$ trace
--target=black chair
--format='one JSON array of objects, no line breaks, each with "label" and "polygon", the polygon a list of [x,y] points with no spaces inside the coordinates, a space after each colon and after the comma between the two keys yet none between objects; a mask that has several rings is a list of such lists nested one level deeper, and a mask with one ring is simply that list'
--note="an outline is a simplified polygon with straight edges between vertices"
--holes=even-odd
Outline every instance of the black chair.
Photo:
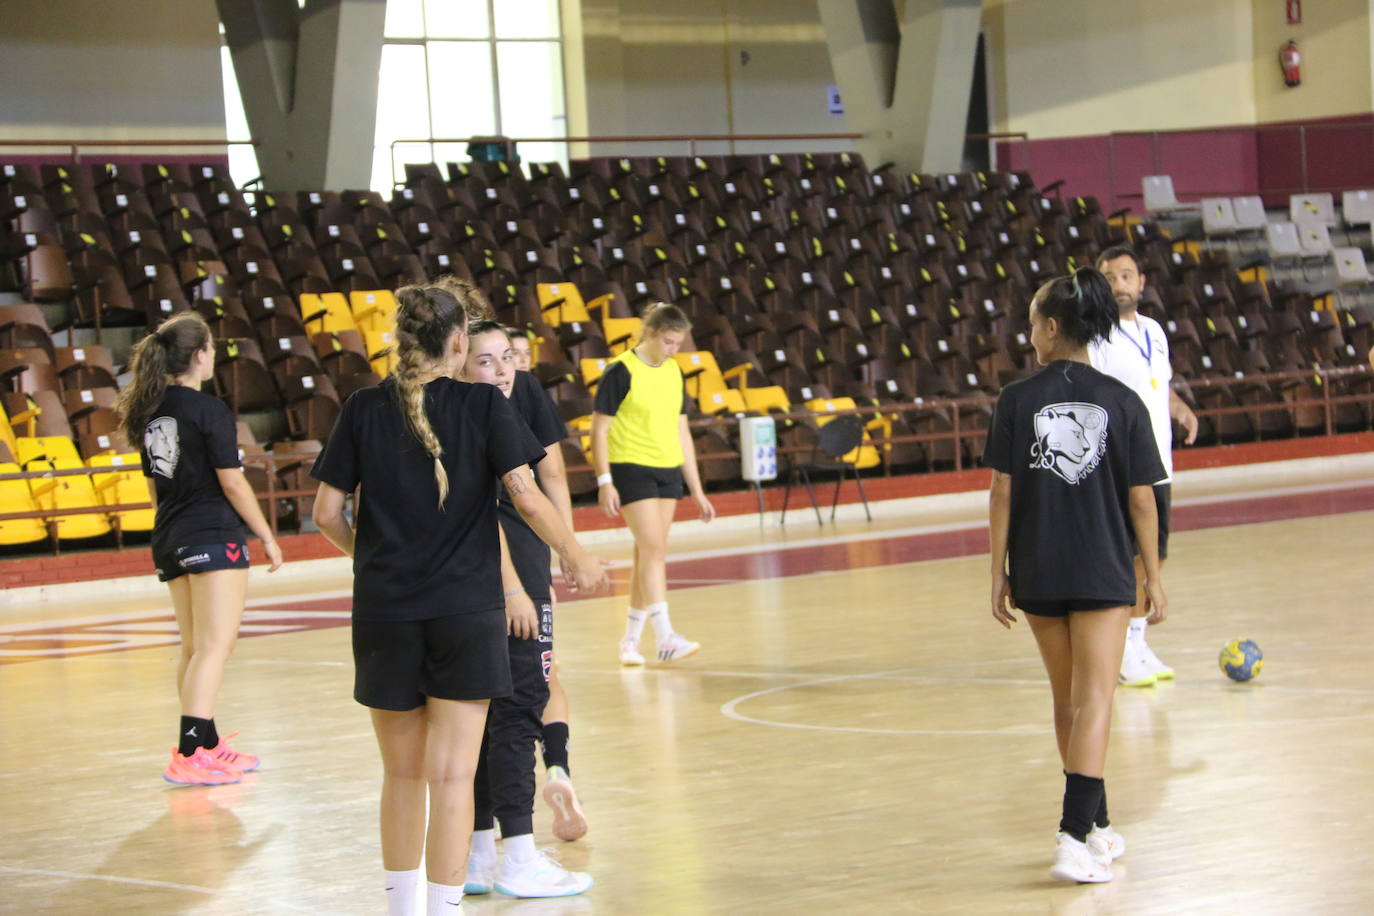
[{"label": "black chair", "polygon": [[867,518],[871,522],[871,515],[856,463],[843,460],[843,456],[857,449],[862,443],[865,423],[858,415],[846,415],[836,417],[818,428],[812,452],[806,462],[791,461],[779,524],[784,524],[792,487],[799,478],[804,483],[819,524],[823,524],[811,482],[811,474],[838,471],[832,502],[831,521],[834,521],[841,486],[847,470],[853,473]]}]

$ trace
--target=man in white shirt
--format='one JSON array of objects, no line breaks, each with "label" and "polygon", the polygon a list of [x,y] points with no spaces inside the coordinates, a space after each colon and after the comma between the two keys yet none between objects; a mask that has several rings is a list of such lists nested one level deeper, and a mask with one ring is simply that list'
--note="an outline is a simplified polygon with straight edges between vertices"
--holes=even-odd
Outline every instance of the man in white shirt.
[{"label": "man in white shirt", "polygon": [[[1172,421],[1177,420],[1186,432],[1186,445],[1195,441],[1199,424],[1194,414],[1169,385],[1172,377],[1167,338],[1158,322],[1138,313],[1139,300],[1146,282],[1133,250],[1127,246],[1114,246],[1102,252],[1095,265],[1111,285],[1119,310],[1119,324],[1105,340],[1089,346],[1092,367],[1123,382],[1140,396],[1147,407],[1166,476],[1154,486],[1159,522],[1159,551],[1162,562],[1167,553],[1172,477]],[[1144,574],[1139,554],[1136,558],[1137,596],[1121,666],[1120,683],[1130,686],[1149,686],[1174,676],[1174,671],[1158,659],[1145,640],[1147,610],[1143,590]]]}]

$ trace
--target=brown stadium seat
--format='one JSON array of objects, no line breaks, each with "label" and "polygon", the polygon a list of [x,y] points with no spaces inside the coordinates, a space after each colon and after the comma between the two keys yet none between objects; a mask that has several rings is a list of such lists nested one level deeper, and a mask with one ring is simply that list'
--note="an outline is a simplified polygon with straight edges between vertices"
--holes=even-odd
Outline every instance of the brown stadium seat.
[{"label": "brown stadium seat", "polygon": [[27,303],[0,307],[0,348],[9,349],[35,348],[45,350],[51,359],[54,355],[54,348],[50,331],[42,311],[34,304]]},{"label": "brown stadium seat", "polygon": [[247,338],[216,341],[215,387],[219,396],[225,399],[235,411],[252,410],[280,406],[281,400],[256,340]]},{"label": "brown stadium seat", "polygon": [[4,390],[18,392],[55,391],[60,388],[57,371],[52,362],[49,350],[38,348],[19,348],[15,349],[0,350],[0,385]]}]

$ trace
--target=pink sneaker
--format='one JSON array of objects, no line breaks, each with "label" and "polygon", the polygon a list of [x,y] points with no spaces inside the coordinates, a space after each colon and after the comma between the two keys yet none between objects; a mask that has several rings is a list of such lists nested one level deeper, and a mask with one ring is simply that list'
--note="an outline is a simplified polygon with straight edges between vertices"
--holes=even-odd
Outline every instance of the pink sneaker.
[{"label": "pink sneaker", "polygon": [[221,738],[216,747],[206,752],[217,761],[243,773],[251,772],[259,768],[261,762],[259,757],[239,752],[233,749],[228,743],[228,739],[237,737],[239,733],[235,732]]},{"label": "pink sneaker", "polygon": [[189,758],[182,755],[174,747],[171,752],[171,761],[163,773],[163,777],[166,781],[179,785],[221,785],[238,783],[243,776],[240,771],[214,759],[204,748],[198,748]]},{"label": "pink sneaker", "polygon": [[555,766],[548,768],[548,777],[543,793],[543,797],[554,813],[553,832],[557,838],[566,842],[576,841],[587,833],[588,827],[584,812],[581,808],[574,788],[567,773],[562,767]]}]

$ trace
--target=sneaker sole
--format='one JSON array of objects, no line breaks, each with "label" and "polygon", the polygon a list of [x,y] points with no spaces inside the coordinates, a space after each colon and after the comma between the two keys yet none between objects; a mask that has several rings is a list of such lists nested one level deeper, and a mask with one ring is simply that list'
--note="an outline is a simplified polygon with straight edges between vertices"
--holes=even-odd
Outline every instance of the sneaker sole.
[{"label": "sneaker sole", "polygon": [[1093,872],[1087,875],[1076,873],[1066,868],[1062,869],[1056,865],[1050,869],[1051,876],[1061,881],[1078,884],[1089,883],[1106,883],[1112,880],[1111,870],[1105,870]]},{"label": "sneaker sole", "polygon": [[1156,680],[1171,680],[1175,678],[1175,673],[1171,668],[1155,673]]},{"label": "sneaker sole", "polygon": [[163,772],[162,778],[166,781],[174,785],[181,786],[215,786],[236,784],[241,781],[241,777],[237,779],[228,778],[222,781],[185,781],[174,779]]},{"label": "sneaker sole", "polygon": [[544,799],[554,813],[553,834],[559,839],[566,842],[576,841],[587,834],[588,826],[585,816],[576,800],[575,795],[564,791],[555,784],[546,785],[543,791]]},{"label": "sneaker sole", "polygon": [[1151,674],[1149,677],[1132,681],[1126,681],[1119,678],[1119,685],[1122,686],[1140,688],[1154,686],[1157,681],[1157,676]]},{"label": "sneaker sole", "polygon": [[590,880],[585,888],[573,889],[556,892],[534,893],[519,893],[506,888],[498,881],[494,886],[495,890],[505,895],[525,899],[536,899],[566,897],[575,896],[586,892],[595,884],[594,880]]},{"label": "sneaker sole", "polygon": [[486,895],[491,893],[493,889],[493,885],[488,885],[470,882],[464,884],[464,894],[474,896]]},{"label": "sneaker sole", "polygon": [[622,656],[620,663],[622,667],[642,667],[645,665],[645,661],[642,657],[638,659],[627,659]]}]

